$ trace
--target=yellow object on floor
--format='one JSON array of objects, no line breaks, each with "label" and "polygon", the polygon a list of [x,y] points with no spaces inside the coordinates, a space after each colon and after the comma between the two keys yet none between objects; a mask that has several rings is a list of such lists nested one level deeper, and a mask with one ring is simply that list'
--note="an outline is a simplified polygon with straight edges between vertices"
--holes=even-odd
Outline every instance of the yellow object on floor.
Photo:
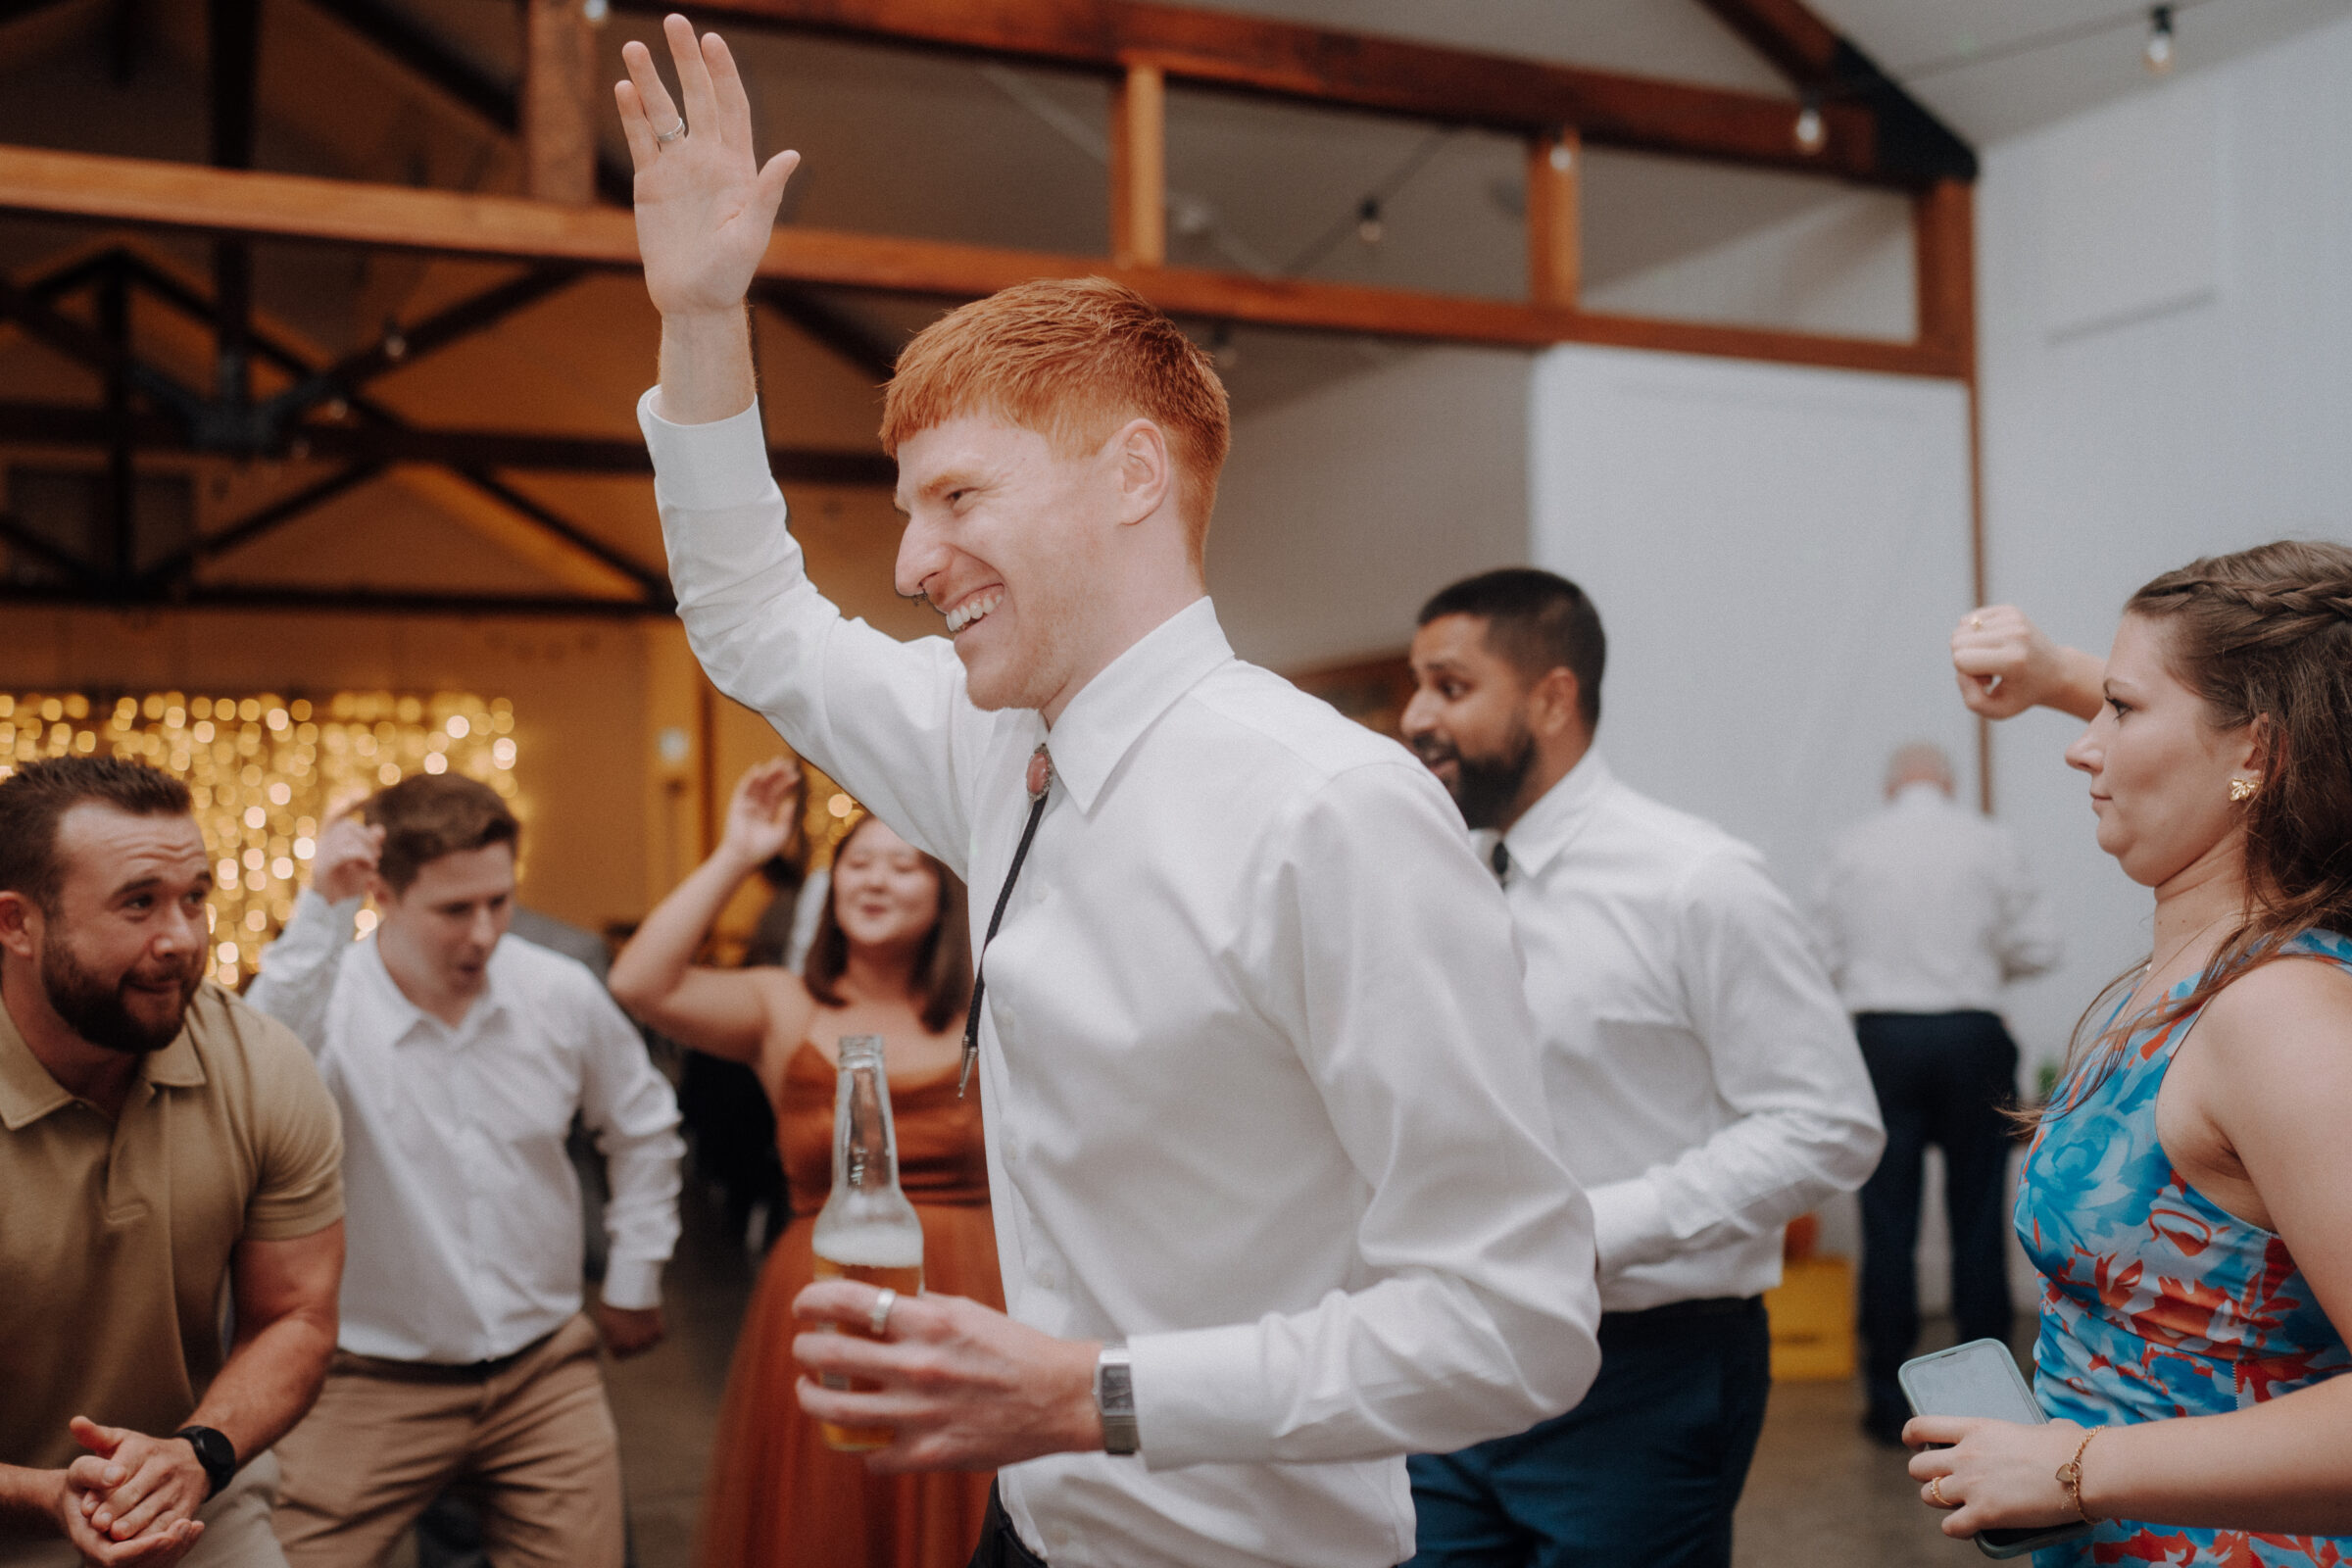
[{"label": "yellow object on floor", "polygon": [[1836,1255],[1787,1258],[1782,1285],[1765,1293],[1771,1339],[1771,1375],[1775,1382],[1835,1381],[1853,1377],[1858,1369],[1853,1270],[1850,1260]]}]

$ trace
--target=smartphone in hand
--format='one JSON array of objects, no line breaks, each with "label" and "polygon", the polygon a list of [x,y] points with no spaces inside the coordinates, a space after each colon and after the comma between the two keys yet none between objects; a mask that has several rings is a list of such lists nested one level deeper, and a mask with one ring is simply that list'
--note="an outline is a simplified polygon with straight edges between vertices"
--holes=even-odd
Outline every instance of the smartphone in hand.
[{"label": "smartphone in hand", "polygon": [[[1912,1359],[1899,1368],[1898,1381],[1915,1415],[1984,1417],[2024,1424],[2045,1424],[2047,1420],[2005,1344],[1988,1337]],[[1984,1530],[1974,1538],[1979,1548],[1991,1558],[2012,1558],[2087,1534],[2091,1527],[2079,1521],[2052,1527]]]}]

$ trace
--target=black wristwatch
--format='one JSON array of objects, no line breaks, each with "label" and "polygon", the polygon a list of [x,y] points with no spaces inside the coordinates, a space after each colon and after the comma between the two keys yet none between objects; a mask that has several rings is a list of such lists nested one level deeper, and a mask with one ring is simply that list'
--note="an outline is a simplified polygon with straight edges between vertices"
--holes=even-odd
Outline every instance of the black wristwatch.
[{"label": "black wristwatch", "polygon": [[238,1460],[233,1445],[223,1434],[213,1428],[190,1425],[172,1434],[173,1438],[188,1442],[207,1475],[209,1484],[208,1500],[219,1494],[232,1479],[238,1467]]}]

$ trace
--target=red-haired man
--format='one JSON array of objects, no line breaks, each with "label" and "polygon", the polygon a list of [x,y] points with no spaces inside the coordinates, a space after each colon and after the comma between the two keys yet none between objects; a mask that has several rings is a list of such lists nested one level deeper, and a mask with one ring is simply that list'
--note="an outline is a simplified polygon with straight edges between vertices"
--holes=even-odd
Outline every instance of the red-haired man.
[{"label": "red-haired man", "polygon": [[807,1371],[871,1380],[881,1393],[836,1393],[805,1380],[802,1404],[824,1419],[897,1429],[876,1467],[1001,1469],[977,1562],[1231,1568],[1306,1563],[1385,1568],[1413,1555],[1413,1516],[1401,1455],[1518,1431],[1576,1402],[1596,1365],[1591,1215],[1551,1143],[1506,910],[1441,790],[1406,753],[1233,656],[1204,592],[1200,551],[1229,431],[1223,391],[1202,354],[1134,293],[1099,280],[1025,285],[952,314],[908,345],[887,396],[884,429],[907,517],[897,586],[942,612],[950,639],[902,645],[840,615],[808,579],[767,466],[743,303],[796,156],[756,164],[743,89],[723,43],[667,20],[683,113],[633,42],[619,107],[636,165],[637,222],[649,288],[664,318],[660,384],[641,404],[682,617],[710,675],[910,839],[970,879],[982,955],[973,1029],[1009,1317],[956,1298],[898,1299],[863,1283],[819,1282],[799,1298],[805,1321],[856,1321],[885,1338],[803,1334],[795,1351]]}]

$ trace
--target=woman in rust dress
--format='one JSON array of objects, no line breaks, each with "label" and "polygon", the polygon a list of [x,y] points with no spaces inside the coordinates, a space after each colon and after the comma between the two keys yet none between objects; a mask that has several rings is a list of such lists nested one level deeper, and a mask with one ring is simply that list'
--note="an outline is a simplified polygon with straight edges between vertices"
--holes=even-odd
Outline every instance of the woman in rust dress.
[{"label": "woman in rust dress", "polygon": [[843,1035],[883,1035],[903,1185],[923,1222],[925,1289],[1004,1307],[987,1190],[978,1094],[956,1099],[959,1036],[970,972],[962,885],[874,817],[863,818],[836,848],[828,902],[802,978],[781,969],[716,970],[690,961],[732,893],[784,843],[801,793],[798,764],[779,760],[753,769],[737,787],[719,850],[650,915],[612,969],[612,991],[635,1016],[685,1046],[754,1065],[775,1108],[793,1218],[769,1255],[740,1334],[715,1441],[695,1560],[709,1568],[963,1568],[979,1537],[991,1478],[984,1474],[869,1475],[859,1456],[830,1451],[797,1402],[791,1300],[812,1279],[811,1228],[830,1189],[836,1043]]}]

